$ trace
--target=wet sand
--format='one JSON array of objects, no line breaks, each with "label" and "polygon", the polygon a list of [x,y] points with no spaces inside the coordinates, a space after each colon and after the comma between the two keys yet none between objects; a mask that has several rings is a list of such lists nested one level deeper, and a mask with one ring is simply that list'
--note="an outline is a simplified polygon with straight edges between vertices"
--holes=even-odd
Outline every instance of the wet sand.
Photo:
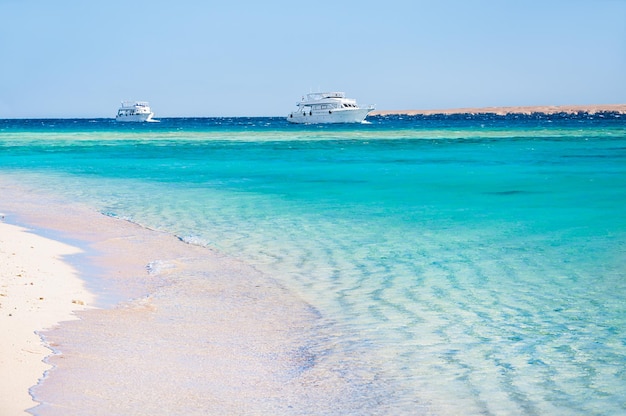
[{"label": "wet sand", "polygon": [[[73,254],[71,263],[85,282],[99,297],[93,302],[101,307],[77,312],[79,318],[43,332],[44,339],[57,353],[48,357],[47,362],[54,367],[44,381],[31,389],[36,400],[43,403],[32,411],[40,416],[101,415],[125,414],[142,415],[201,414],[357,414],[379,406],[385,400],[382,394],[375,400],[377,388],[371,379],[372,369],[360,371],[358,358],[324,353],[337,331],[307,304],[268,276],[239,261],[206,248],[187,244],[174,236],[149,229],[44,195],[21,191],[0,180],[0,192],[6,197],[0,207],[10,218],[79,245],[83,254]],[[40,347],[34,361],[40,362],[40,368],[13,390],[27,397],[28,387],[33,385],[47,367],[40,361],[47,350],[36,337],[30,342]],[[21,257],[16,266],[35,267],[29,257]],[[23,399],[16,407],[22,410],[34,404]],[[32,322],[29,331],[48,327]],[[51,297],[51,292],[39,292],[36,296]],[[17,362],[14,371],[21,371],[23,363]],[[3,395],[13,393],[3,388]],[[21,256],[28,249],[20,248]],[[368,402],[358,399],[367,396]]]},{"label": "wet sand", "polygon": [[622,114],[626,114],[626,104],[604,104],[600,105],[572,105],[550,106],[527,106],[505,107],[487,107],[444,109],[418,110],[376,110],[370,113],[370,115],[422,115],[426,116],[433,115],[477,114],[491,114],[500,115],[521,114],[528,115],[536,113],[549,114],[565,113],[567,114],[584,113],[593,114],[605,112],[614,112]]}]

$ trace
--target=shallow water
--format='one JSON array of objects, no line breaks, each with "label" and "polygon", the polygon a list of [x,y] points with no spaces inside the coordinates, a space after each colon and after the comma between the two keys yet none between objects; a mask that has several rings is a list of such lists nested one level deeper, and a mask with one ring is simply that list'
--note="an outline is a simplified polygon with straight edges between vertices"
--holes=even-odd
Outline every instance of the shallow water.
[{"label": "shallow water", "polygon": [[[0,122],[0,170],[3,176],[29,189],[44,191],[84,203],[111,217],[125,219],[239,259],[271,277],[310,304],[315,312],[307,350],[312,362],[302,373],[338,374],[349,392],[339,414],[363,412],[354,403],[366,403],[369,414],[626,414],[626,307],[623,301],[626,290],[626,122],[619,115],[547,117],[374,117],[370,124],[351,126],[293,126],[280,119],[166,119],[157,124],[121,126],[106,120],[18,120]],[[194,293],[192,283],[205,279],[200,268],[180,280],[185,290],[164,289],[159,300],[173,306]],[[317,401],[324,413],[332,413],[330,399]],[[177,322],[183,328],[196,322]]]}]

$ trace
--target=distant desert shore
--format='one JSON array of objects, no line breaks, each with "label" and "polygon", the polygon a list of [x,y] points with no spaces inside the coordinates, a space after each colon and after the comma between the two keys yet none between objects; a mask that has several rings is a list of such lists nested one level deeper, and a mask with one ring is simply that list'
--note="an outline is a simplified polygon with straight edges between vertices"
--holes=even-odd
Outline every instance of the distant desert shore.
[{"label": "distant desert shore", "polygon": [[582,113],[594,114],[598,113],[611,112],[622,114],[626,114],[626,104],[600,104],[598,105],[570,105],[548,106],[523,106],[501,107],[484,107],[468,108],[446,109],[418,110],[376,110],[368,114],[373,116],[398,115],[443,115],[466,114],[493,114],[498,115],[521,114],[529,115],[535,113],[552,114],[565,113],[569,114]]}]

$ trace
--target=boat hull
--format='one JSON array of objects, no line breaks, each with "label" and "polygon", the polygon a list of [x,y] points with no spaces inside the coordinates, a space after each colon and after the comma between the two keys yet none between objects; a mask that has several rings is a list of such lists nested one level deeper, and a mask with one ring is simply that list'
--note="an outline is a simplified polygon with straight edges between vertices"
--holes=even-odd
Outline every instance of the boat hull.
[{"label": "boat hull", "polygon": [[153,121],[152,118],[154,114],[152,113],[145,113],[147,114],[142,114],[126,115],[118,116],[116,117],[116,121],[121,122],[148,122]]},{"label": "boat hull", "polygon": [[321,110],[305,112],[299,111],[291,113],[287,118],[287,121],[297,124],[319,124],[342,123],[362,123],[368,114],[373,109],[369,108],[360,108],[358,109],[347,109]]}]

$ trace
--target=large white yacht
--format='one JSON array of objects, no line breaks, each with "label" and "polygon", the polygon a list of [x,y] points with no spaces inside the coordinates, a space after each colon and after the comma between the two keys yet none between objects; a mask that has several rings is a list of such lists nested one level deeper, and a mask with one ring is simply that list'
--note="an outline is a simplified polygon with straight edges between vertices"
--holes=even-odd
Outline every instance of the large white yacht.
[{"label": "large white yacht", "polygon": [[317,93],[310,93],[303,97],[301,101],[296,104],[298,108],[287,116],[287,121],[294,123],[305,123],[309,124],[318,123],[359,123],[363,122],[369,112],[374,111],[374,106],[369,106],[365,108],[359,107],[355,99],[346,98],[344,92],[319,92]]},{"label": "large white yacht", "polygon": [[152,119],[154,113],[152,112],[148,102],[142,101],[122,101],[122,106],[118,110],[116,117],[116,121],[127,122],[148,122],[157,121]]}]

